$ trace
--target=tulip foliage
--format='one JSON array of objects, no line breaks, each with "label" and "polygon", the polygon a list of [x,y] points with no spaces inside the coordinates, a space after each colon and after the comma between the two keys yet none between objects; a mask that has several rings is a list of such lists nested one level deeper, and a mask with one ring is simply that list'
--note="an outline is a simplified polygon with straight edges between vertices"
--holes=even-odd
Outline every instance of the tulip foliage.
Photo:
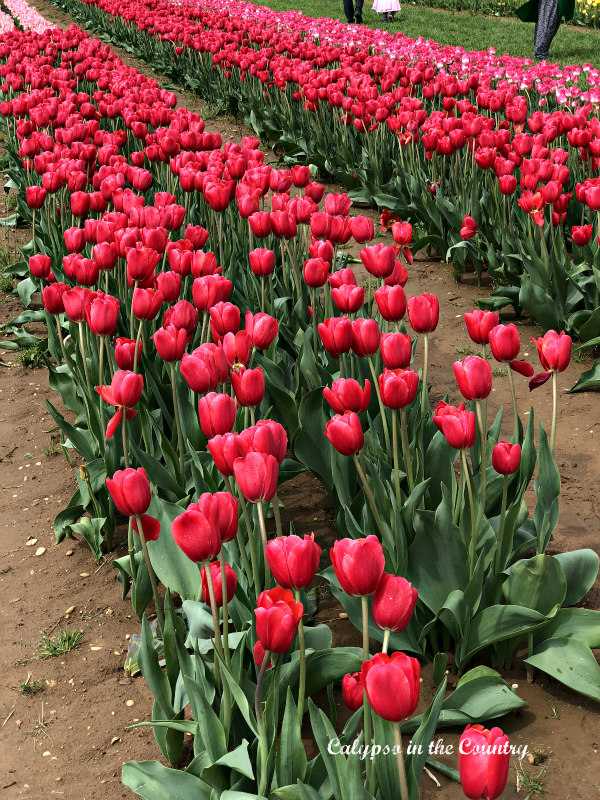
[{"label": "tulip foliage", "polygon": [[[589,550],[555,556],[545,554],[558,518],[560,479],[554,458],[557,409],[556,376],[570,361],[571,336],[551,330],[536,342],[542,373],[519,359],[519,336],[492,311],[467,314],[468,333],[483,353],[452,365],[463,404],[430,406],[427,349],[438,333],[439,304],[434,294],[410,295],[411,224],[397,221],[391,244],[373,243],[373,221],[349,214],[353,201],[345,192],[326,194],[305,164],[279,170],[267,164],[255,138],[225,143],[169,92],[119,60],[109,48],[74,26],[67,31],[8,32],[0,45],[4,100],[0,105],[12,184],[19,189],[19,212],[31,222],[33,235],[15,272],[28,270],[18,290],[27,307],[37,291],[42,308],[25,310],[8,329],[43,319],[48,329],[43,347],[52,386],[61,396],[67,415],[48,402],[68,459],[73,450],[83,459],[76,493],[54,521],[57,540],[81,532],[98,559],[113,548],[115,536],[127,537],[127,554],[114,562],[123,589],[143,623],[138,665],[154,694],[151,724],[161,753],[174,767],[180,763],[185,732],[193,736],[193,759],[185,770],[170,770],[156,762],[125,764],[122,780],[142,797],[153,784],[156,798],[174,794],[252,796],[416,797],[428,750],[402,755],[400,724],[416,744],[429,742],[438,724],[478,726],[524,704],[490,666],[466,672],[476,659],[501,667],[526,643],[529,667],[548,672],[584,694],[598,697],[598,667],[589,650],[598,631],[594,613],[573,609],[595,580],[599,559]],[[278,494],[280,485],[308,468],[334,500],[338,538],[326,563],[314,535],[284,535]],[[397,771],[330,752],[335,726],[311,697],[338,684],[352,713],[341,738],[397,747]],[[322,566],[324,576],[363,636],[363,647],[333,647],[331,630],[312,623],[311,583]],[[493,381],[488,346],[494,359],[506,363],[514,400],[511,441],[501,439],[502,409],[489,425],[486,408]],[[524,431],[517,404],[525,375],[533,389],[552,379],[554,403],[549,437],[530,412]],[[421,663],[432,662],[438,692],[426,712],[418,715]],[[370,280],[361,287],[340,246],[354,238]],[[308,762],[301,733],[306,710],[319,753]],[[460,682],[448,699],[444,675],[449,651]],[[531,516],[524,497],[537,466],[536,505]],[[144,614],[151,601],[158,621],[154,632]],[[574,675],[555,667],[576,660]]]}]

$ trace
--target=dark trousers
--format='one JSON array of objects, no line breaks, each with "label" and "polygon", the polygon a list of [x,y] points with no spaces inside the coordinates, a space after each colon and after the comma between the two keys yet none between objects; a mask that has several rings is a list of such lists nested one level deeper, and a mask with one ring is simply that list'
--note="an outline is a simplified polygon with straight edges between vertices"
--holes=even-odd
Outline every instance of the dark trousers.
[{"label": "dark trousers", "polygon": [[538,17],[535,25],[534,38],[534,58],[539,59],[547,59],[550,45],[559,28],[560,22],[557,0],[538,0]]},{"label": "dark trousers", "polygon": [[348,22],[353,22],[355,18],[355,15],[362,17],[363,0],[343,0],[344,13]]}]

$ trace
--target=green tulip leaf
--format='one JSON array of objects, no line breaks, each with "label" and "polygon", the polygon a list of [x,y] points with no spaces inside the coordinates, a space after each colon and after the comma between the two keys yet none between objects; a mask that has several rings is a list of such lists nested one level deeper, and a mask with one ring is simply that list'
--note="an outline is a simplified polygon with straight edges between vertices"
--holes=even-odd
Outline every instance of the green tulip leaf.
[{"label": "green tulip leaf", "polygon": [[185,599],[199,597],[201,590],[200,568],[186,556],[176,544],[171,534],[171,526],[174,519],[184,511],[181,507],[159,499],[154,496],[147,514],[158,519],[161,525],[160,535],[157,540],[148,542],[148,550],[151,562],[157,576],[163,585],[176,592]]},{"label": "green tulip leaf", "polygon": [[562,637],[545,640],[536,650],[531,657],[524,659],[525,663],[548,674],[568,687],[581,694],[600,702],[600,667],[588,646],[578,639]]},{"label": "green tulip leaf", "polygon": [[582,642],[591,648],[600,648],[600,611],[578,608],[561,608],[552,621],[534,635],[534,643],[536,647],[543,642],[550,639],[565,638],[574,638]]},{"label": "green tulip leaf", "polygon": [[138,795],[143,800],[188,800],[192,797],[196,800],[211,800],[213,789],[210,785],[190,773],[179,770],[168,768],[156,761],[143,761],[139,762],[128,762],[123,765],[122,774],[122,781],[124,785]]},{"label": "green tulip leaf", "polygon": [[278,785],[283,786],[294,783],[299,780],[304,780],[307,764],[306,754],[302,740],[300,723],[298,720],[297,707],[293,699],[291,690],[288,685],[285,708],[276,760],[276,776]]},{"label": "green tulip leaf", "polygon": [[546,616],[556,606],[561,606],[565,598],[567,590],[567,583],[564,571],[559,561],[553,557],[542,554],[531,558],[522,560],[517,562],[505,571],[508,576],[502,587],[503,594],[508,604],[530,608]]},{"label": "green tulip leaf", "polygon": [[598,554],[588,548],[575,551],[556,554],[553,558],[560,563],[566,577],[567,585],[566,596],[563,601],[563,606],[572,606],[580,601],[592,587],[598,574],[600,560]]}]

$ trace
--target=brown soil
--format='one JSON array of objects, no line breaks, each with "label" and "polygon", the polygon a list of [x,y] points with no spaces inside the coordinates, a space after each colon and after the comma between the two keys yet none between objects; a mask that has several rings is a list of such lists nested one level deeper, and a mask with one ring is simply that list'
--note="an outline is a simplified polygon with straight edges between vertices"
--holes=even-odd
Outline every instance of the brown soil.
[{"label": "brown soil", "polygon": [[[0,521],[0,634],[2,642],[0,697],[0,787],[6,800],[25,795],[40,800],[56,795],[73,800],[93,800],[134,797],[119,781],[123,761],[161,758],[150,729],[129,729],[130,724],[150,718],[151,696],[143,678],[128,679],[123,670],[128,635],[139,632],[140,625],[127,600],[121,602],[121,589],[109,562],[97,567],[84,541],[68,540],[56,546],[51,522],[75,489],[75,466],[69,467],[61,454],[47,455],[44,450],[56,444],[49,432],[53,425],[44,404],[45,396],[58,403],[48,386],[46,371],[21,368],[12,352],[0,351],[0,486],[2,490]],[[525,771],[534,775],[546,768],[545,796],[551,800],[586,800],[598,795],[599,707],[540,674],[534,685],[527,685],[523,668],[505,674],[529,705],[522,713],[498,721],[515,744],[538,750],[543,761],[537,767],[522,761]],[[552,546],[556,551],[598,546],[600,503],[594,490],[600,475],[600,406],[594,393],[564,394],[591,361],[574,362],[559,378],[560,414],[556,449],[562,480],[561,515]],[[440,299],[440,326],[431,338],[432,404],[448,394],[451,401],[459,399],[450,365],[471,347],[462,318],[486,292],[467,281],[457,285],[448,265],[417,258],[410,271],[409,292],[434,291]],[[313,531],[325,552],[336,538],[332,506],[315,479],[304,475],[287,484],[281,494],[284,525],[293,520],[298,534]],[[360,636],[341,615],[342,609],[328,592],[320,591],[317,620],[333,627],[335,645],[360,644]],[[85,630],[85,637],[76,651],[43,661],[35,653],[41,630],[53,636],[68,626]],[[547,386],[528,396],[525,379],[517,384],[521,410],[533,402],[535,413],[549,428],[551,401]],[[421,782],[423,799],[456,800],[463,796],[459,787],[440,775],[440,790],[424,775]],[[511,408],[506,377],[496,376],[489,406],[489,418],[501,405]],[[516,320],[524,346],[523,356],[538,364],[530,337],[538,335],[537,329],[523,320]],[[234,140],[249,132],[232,121],[210,120],[207,126]],[[54,23],[67,26],[72,20],[42,0],[37,0],[36,7]],[[0,322],[4,323],[21,311],[17,299],[1,296]],[[433,756],[455,767],[458,732],[440,732],[439,737],[454,748],[454,754]],[[527,797],[526,788],[518,791],[513,758],[505,798]],[[16,691],[20,682],[42,681],[43,689],[31,697]],[[600,585],[598,581],[586,599],[586,607],[600,609]],[[202,112],[202,103],[195,97],[178,91],[179,101]],[[432,686],[425,670],[422,705],[430,702]],[[121,51],[122,59],[149,74],[147,66]]]}]

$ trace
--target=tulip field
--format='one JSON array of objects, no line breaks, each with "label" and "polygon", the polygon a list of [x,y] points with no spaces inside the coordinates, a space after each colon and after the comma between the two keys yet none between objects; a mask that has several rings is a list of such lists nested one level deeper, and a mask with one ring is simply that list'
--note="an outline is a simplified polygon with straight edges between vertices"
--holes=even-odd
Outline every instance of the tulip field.
[{"label": "tulip field", "polygon": [[[78,458],[77,487],[69,502],[52,510],[57,543],[83,537],[99,565],[111,562],[141,636],[135,662],[153,697],[148,719],[135,722],[155,735],[155,760],[125,762],[122,783],[140,798],[417,800],[434,773],[453,783],[454,797],[501,798],[516,746],[498,725],[527,705],[505,673],[518,668],[524,681],[556,681],[584,698],[600,703],[600,612],[584,607],[600,563],[593,549],[554,550],[561,486],[556,434],[565,400],[558,383],[581,344],[592,350],[600,341],[600,72],[587,66],[563,68],[447,47],[236,2],[143,0],[60,0],[61,7],[94,30],[54,27],[22,0],[6,0],[0,18],[0,120],[7,185],[31,231],[11,272],[24,309],[5,326],[7,348],[38,347],[56,397],[45,403],[68,463]],[[437,291],[414,291],[413,257],[424,251],[450,262],[457,280],[472,272],[482,286],[479,306],[463,314],[468,355],[445,367],[460,403],[441,398],[431,374],[432,354],[444,333]],[[243,120],[255,134],[227,142],[172,92],[119,58],[110,43],[123,45],[154,69]],[[297,535],[301,514],[282,522],[286,483],[316,478],[332,504],[336,536],[331,548],[313,534]],[[357,644],[337,645],[327,624],[317,621],[316,580],[356,632]],[[429,744],[446,727],[462,732],[453,767],[431,755]],[[576,392],[600,386],[599,361],[579,377]],[[524,342],[513,319],[526,315],[538,324],[539,334]],[[524,397],[548,393],[548,416],[538,419]],[[502,383],[511,401],[496,411],[492,393]],[[430,701],[422,706],[422,669],[434,682]],[[336,696],[347,708],[341,723],[334,712]],[[41,339],[26,328],[42,322]]]}]

